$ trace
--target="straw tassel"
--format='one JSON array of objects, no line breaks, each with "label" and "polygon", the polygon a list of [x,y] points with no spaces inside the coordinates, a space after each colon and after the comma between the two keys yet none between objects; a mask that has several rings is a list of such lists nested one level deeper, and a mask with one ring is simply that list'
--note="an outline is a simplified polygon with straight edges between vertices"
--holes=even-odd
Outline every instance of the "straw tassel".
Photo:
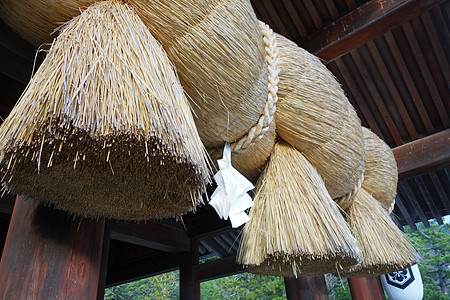
[{"label": "straw tassel", "polygon": [[46,58],[9,116],[0,128],[0,171],[4,188],[49,202],[58,208],[82,215],[94,217],[100,216],[123,219],[137,220],[169,217],[190,211],[201,203],[205,186],[209,181],[209,171],[205,150],[198,135],[189,106],[173,67],[161,46],[153,37],[134,11],[120,1],[107,1],[94,4],[63,27],[59,36],[54,42]]},{"label": "straw tassel", "polygon": [[254,205],[250,211],[250,220],[244,227],[237,257],[237,262],[248,267],[248,271],[259,274],[283,276],[292,276],[322,274],[341,270],[356,263],[359,258],[359,249],[336,205],[327,192],[322,180],[316,171],[300,152],[285,142],[281,141],[276,144],[265,170],[258,181],[254,201]]},{"label": "straw tassel", "polygon": [[341,273],[347,277],[374,276],[404,269],[418,262],[419,256],[401,231],[397,227],[389,216],[393,208],[398,178],[395,158],[390,147],[367,128],[362,128],[365,143],[366,157],[364,178],[355,195],[340,207],[345,210],[346,220],[361,249],[362,261],[358,264]]},{"label": "straw tassel", "polygon": [[339,274],[346,277],[354,277],[375,276],[405,269],[419,262],[419,255],[407,240],[402,232],[397,227],[389,216],[387,212],[376,199],[371,196],[363,187],[357,194],[352,203],[346,212],[346,219],[352,233],[355,237],[361,250],[361,255],[362,259],[360,263]]}]

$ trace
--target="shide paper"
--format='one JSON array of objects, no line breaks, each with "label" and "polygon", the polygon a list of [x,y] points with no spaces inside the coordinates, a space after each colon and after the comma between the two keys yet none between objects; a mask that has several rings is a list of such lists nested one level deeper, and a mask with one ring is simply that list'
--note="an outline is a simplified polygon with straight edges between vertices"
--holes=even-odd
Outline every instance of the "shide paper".
[{"label": "shide paper", "polygon": [[253,201],[247,192],[254,188],[253,184],[235,169],[231,166],[231,149],[228,143],[224,146],[223,158],[219,160],[218,159],[219,171],[213,176],[218,186],[211,197],[209,204],[213,206],[220,217],[225,220],[229,218],[233,228],[237,228],[251,219],[249,217],[246,213],[245,210],[253,206]]}]

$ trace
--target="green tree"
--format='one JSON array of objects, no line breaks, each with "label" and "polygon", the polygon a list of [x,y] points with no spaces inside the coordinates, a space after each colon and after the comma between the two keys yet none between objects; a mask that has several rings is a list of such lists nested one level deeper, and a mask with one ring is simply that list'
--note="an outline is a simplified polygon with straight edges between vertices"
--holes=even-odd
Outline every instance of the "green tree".
[{"label": "green tree", "polygon": [[258,276],[248,273],[243,273],[201,283],[201,298],[204,299],[278,299],[285,299],[285,289],[283,277],[265,276]]},{"label": "green tree", "polygon": [[448,287],[447,278],[450,278],[450,273],[449,269],[450,263],[450,224],[439,225],[434,221],[430,222],[431,227],[426,229],[422,223],[417,226],[418,230],[413,233],[409,227],[405,227],[405,232],[412,240],[416,249],[418,250],[422,257],[422,261],[419,265],[419,267],[423,281],[424,291],[424,300],[430,299],[450,299],[448,295]]},{"label": "green tree", "polygon": [[335,276],[331,274],[327,274],[326,273],[325,278],[327,285],[329,297],[330,300],[350,300],[352,299],[347,279],[345,278],[340,278]]},{"label": "green tree", "polygon": [[113,287],[106,289],[104,299],[111,300],[136,300],[159,299],[179,299],[179,280],[178,271],[175,271],[151,277]]}]

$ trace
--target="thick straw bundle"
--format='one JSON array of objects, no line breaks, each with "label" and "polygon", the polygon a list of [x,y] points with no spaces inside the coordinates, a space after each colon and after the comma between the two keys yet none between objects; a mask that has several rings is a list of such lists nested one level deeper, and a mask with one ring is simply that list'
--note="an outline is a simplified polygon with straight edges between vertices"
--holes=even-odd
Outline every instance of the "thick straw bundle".
[{"label": "thick straw bundle", "polygon": [[364,180],[362,184],[362,187],[381,203],[384,208],[390,212],[392,211],[396,195],[398,176],[397,166],[394,155],[390,147],[381,139],[375,134],[368,129],[363,127],[363,133],[365,145],[366,159],[365,163]]},{"label": "thick straw bundle", "polygon": [[267,275],[288,276],[322,274],[340,270],[356,263],[359,258],[359,251],[355,239],[351,234],[337,206],[328,194],[323,182],[312,165],[305,158],[300,152],[284,141],[276,144],[265,170],[258,181],[253,206],[250,212],[251,219],[244,227],[237,258],[238,263],[248,266],[250,272]]},{"label": "thick straw bundle", "polygon": [[85,9],[98,0],[54,0],[50,1],[34,0],[0,0],[0,16],[10,27],[28,41],[35,46],[39,46],[43,43],[51,42],[56,35],[56,33],[52,35],[56,28],[62,24],[70,20],[74,17],[80,14],[80,11]]},{"label": "thick straw bundle", "polygon": [[[176,67],[182,83],[197,117],[196,122],[198,130],[203,142],[208,149],[216,148],[222,149],[225,142],[233,143],[250,132],[265,114],[268,97],[268,71],[263,34],[249,0],[176,0],[172,1],[160,0],[149,1],[129,0],[130,5],[135,7],[144,22],[155,36],[163,45]],[[232,145],[233,157],[233,164],[239,171],[252,178],[256,177],[270,154],[275,138],[274,125],[263,121],[265,128],[260,135],[255,137],[253,143],[237,150]],[[210,152],[213,158],[220,158],[222,152],[214,150]]]},{"label": "thick straw bundle", "polygon": [[352,232],[358,241],[361,252],[362,260],[359,264],[346,270],[342,275],[346,277],[353,277],[374,276],[404,269],[418,262],[419,258],[417,253],[394,223],[384,208],[366,191],[362,187],[357,194],[352,204],[347,211],[347,221]]},{"label": "thick straw bundle", "polygon": [[278,135],[301,151],[321,175],[332,198],[339,198],[350,192],[357,184],[361,177],[364,167],[364,146],[359,118],[346,97],[341,87],[333,75],[320,61],[317,57],[300,48],[296,44],[277,34],[280,64],[279,85],[277,110],[275,115]]},{"label": "thick straw bundle", "polygon": [[27,87],[18,103],[0,128],[0,165],[3,182],[7,189],[49,202],[61,209],[88,216],[101,216],[134,220],[173,216],[189,211],[199,203],[209,177],[205,151],[196,130],[189,106],[175,72],[164,51],[135,13],[127,6],[118,1],[109,1],[95,4],[64,26],[43,63]]},{"label": "thick straw bundle", "polygon": [[[196,115],[196,124],[203,142],[211,152],[213,159],[222,156],[219,150],[227,142],[232,143],[241,139],[246,139],[247,132],[258,132],[252,142],[233,150],[233,161],[237,169],[251,178],[256,178],[270,154],[275,138],[274,125],[265,118],[268,94],[268,73],[263,38],[254,12],[248,0],[155,0],[151,1],[137,0],[126,0],[128,4],[136,9],[144,22],[155,36],[164,46],[170,58],[176,65],[183,85]],[[62,22],[68,21],[95,0],[59,0],[47,1],[25,0],[21,1],[5,0],[0,2],[0,15],[16,31],[35,45],[51,40],[49,34]]]}]

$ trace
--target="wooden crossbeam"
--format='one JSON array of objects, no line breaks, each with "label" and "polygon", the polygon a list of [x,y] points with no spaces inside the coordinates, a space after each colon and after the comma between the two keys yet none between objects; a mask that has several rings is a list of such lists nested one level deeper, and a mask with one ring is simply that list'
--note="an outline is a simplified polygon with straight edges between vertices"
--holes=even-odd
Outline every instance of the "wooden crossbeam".
[{"label": "wooden crossbeam", "polygon": [[157,250],[173,253],[190,251],[190,240],[186,232],[186,231],[178,229],[159,223],[148,221],[149,222],[138,224],[139,223],[123,222],[111,222],[110,227],[110,237],[117,240],[150,248]]},{"label": "wooden crossbeam", "polygon": [[239,274],[245,272],[244,268],[236,263],[236,256],[230,256],[219,259],[211,261],[202,264],[194,265],[194,277],[195,281],[201,282],[215,279],[236,274]]},{"label": "wooden crossbeam", "polygon": [[169,254],[159,257],[152,256],[147,258],[142,258],[127,262],[116,267],[109,267],[107,272],[106,281],[106,287],[109,287],[157,275],[173,271],[177,269],[182,263],[185,258],[185,253],[181,254]]},{"label": "wooden crossbeam", "polygon": [[391,30],[445,0],[372,0],[362,6],[310,36],[302,41],[297,41],[301,47],[318,56],[327,62],[331,61],[347,53],[352,50],[361,46]]},{"label": "wooden crossbeam", "polygon": [[398,166],[399,178],[403,179],[433,170],[439,168],[444,167],[450,164],[450,129],[431,135],[392,149]]}]

